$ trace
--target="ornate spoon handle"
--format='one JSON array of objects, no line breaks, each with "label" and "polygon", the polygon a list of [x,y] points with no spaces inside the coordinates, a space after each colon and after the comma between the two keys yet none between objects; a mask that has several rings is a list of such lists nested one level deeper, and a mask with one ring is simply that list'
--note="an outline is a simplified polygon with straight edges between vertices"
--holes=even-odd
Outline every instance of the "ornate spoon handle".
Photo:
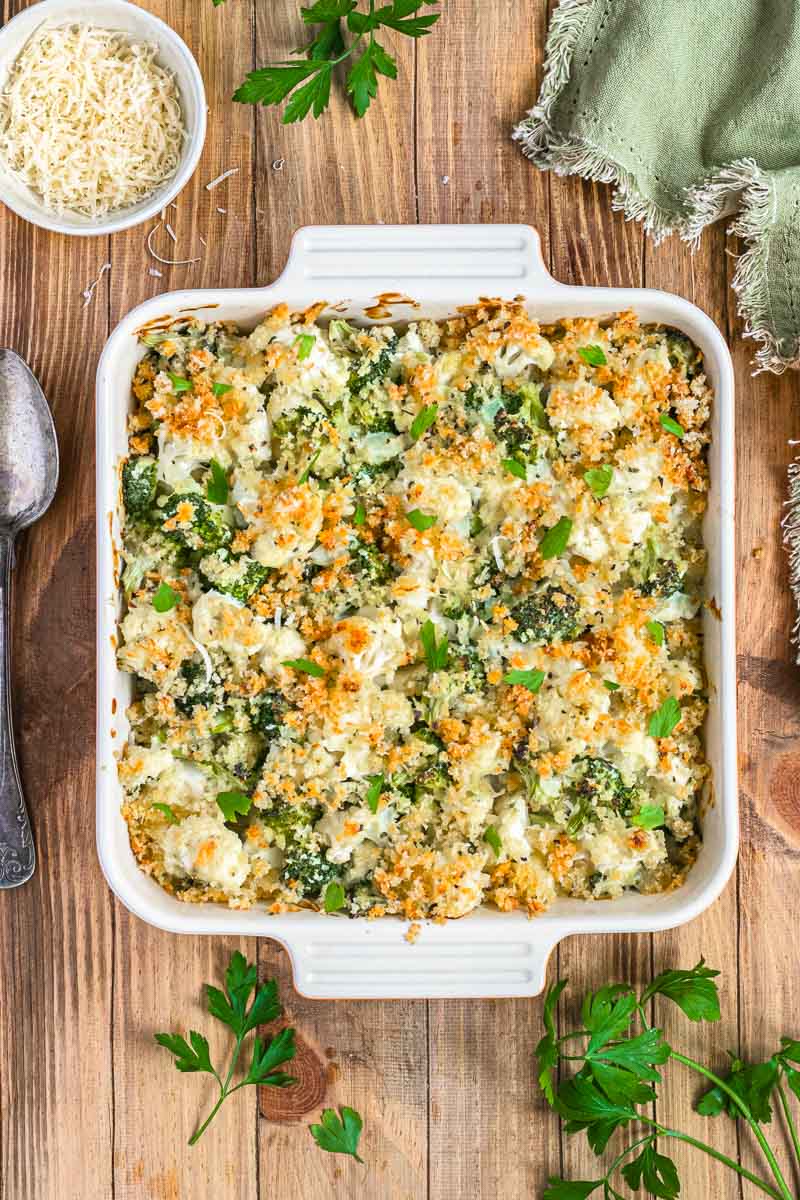
[{"label": "ornate spoon handle", "polygon": [[31,829],[25,805],[14,746],[11,700],[10,588],[13,559],[13,539],[9,533],[0,533],[0,656],[2,663],[0,674],[0,888],[11,888],[26,882],[33,873],[35,865],[35,852]]}]

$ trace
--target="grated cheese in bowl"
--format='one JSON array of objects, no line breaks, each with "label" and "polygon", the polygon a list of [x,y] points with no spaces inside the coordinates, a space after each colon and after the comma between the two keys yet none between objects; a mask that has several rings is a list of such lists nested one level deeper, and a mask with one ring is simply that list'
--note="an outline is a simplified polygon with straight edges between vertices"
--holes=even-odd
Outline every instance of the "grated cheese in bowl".
[{"label": "grated cheese in bowl", "polygon": [[172,73],[157,63],[157,46],[128,39],[124,33],[77,24],[61,26],[40,26],[20,52],[0,93],[0,159],[12,176],[32,190],[46,207],[57,214],[74,213],[96,219],[144,200],[176,173],[181,159],[186,133],[178,86]]}]

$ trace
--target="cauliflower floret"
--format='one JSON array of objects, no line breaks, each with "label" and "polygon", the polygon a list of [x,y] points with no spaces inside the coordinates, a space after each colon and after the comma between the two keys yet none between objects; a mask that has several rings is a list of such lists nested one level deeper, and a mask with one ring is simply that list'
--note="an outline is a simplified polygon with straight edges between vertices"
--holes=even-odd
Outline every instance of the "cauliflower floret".
[{"label": "cauliflower floret", "polygon": [[528,820],[527,804],[523,793],[519,791],[514,794],[501,797],[495,806],[496,818],[494,823],[502,844],[502,857],[521,860],[525,860],[530,856],[531,848],[527,838]]},{"label": "cauliflower floret", "polygon": [[193,610],[193,633],[198,642],[207,649],[218,649],[224,652],[238,671],[246,670],[250,657],[263,651],[269,627],[247,608],[233,598],[216,592],[211,591],[202,595],[195,604]]},{"label": "cauliflower floret", "polygon": [[120,625],[123,644],[118,652],[118,662],[122,669],[156,683],[161,688],[168,689],[176,677],[183,661],[193,656],[195,649],[175,610],[165,613],[158,613],[153,606],[150,597],[139,596],[133,601]]},{"label": "cauliflower floret", "polygon": [[298,659],[304,656],[306,648],[305,641],[296,629],[285,626],[277,627],[273,625],[266,628],[263,634],[263,647],[260,660],[261,667],[268,675],[273,676],[277,674],[283,662]]},{"label": "cauliflower floret", "polygon": [[175,761],[170,750],[158,743],[148,748],[127,743],[124,748],[118,767],[119,776],[127,790],[135,790],[147,783],[157,779],[164,773],[169,771]]},{"label": "cauliflower floret", "polygon": [[377,614],[373,617],[357,614],[338,622],[326,644],[329,651],[338,657],[344,665],[366,678],[384,677],[387,682],[391,681],[397,669],[407,658],[401,623],[387,614]]},{"label": "cauliflower floret", "polygon": [[249,861],[239,838],[235,832],[226,828],[223,822],[210,815],[191,815],[179,824],[169,826],[163,836],[164,865],[167,872],[174,876],[192,878],[230,894],[237,893],[249,873]]}]

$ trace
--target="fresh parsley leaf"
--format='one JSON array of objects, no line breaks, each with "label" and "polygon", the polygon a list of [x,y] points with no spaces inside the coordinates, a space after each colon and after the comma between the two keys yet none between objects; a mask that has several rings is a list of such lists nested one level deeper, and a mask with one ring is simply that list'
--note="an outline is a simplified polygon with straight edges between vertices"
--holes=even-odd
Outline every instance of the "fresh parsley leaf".
[{"label": "fresh parsley leaf", "polygon": [[621,685],[617,682],[613,680],[607,679],[603,681],[603,685],[608,691],[612,692],[620,690]]},{"label": "fresh parsley leaf", "polygon": [[584,1200],[604,1184],[604,1180],[588,1181],[568,1181],[554,1177],[549,1177],[549,1185],[544,1191],[542,1200]]},{"label": "fresh parsley leaf", "polygon": [[307,674],[316,678],[321,678],[326,675],[326,670],[316,662],[302,658],[294,660],[284,660],[281,665],[299,672]]},{"label": "fresh parsley leaf", "polygon": [[602,465],[602,466],[590,469],[585,472],[583,477],[593,494],[599,499],[603,498],[606,494],[612,481],[614,472],[612,467],[608,465]]},{"label": "fresh parsley leaf", "polygon": [[580,357],[587,365],[594,366],[606,365],[607,359],[604,351],[602,347],[596,344],[592,344],[587,346],[578,348],[578,353]]},{"label": "fresh parsley leaf", "polygon": [[206,493],[208,500],[212,503],[220,505],[228,504],[229,488],[227,475],[224,469],[216,459],[212,459],[210,465],[211,478],[207,485]]},{"label": "fresh parsley leaf", "polygon": [[685,436],[685,432],[682,426],[675,420],[667,414],[661,414],[659,418],[660,423],[663,429],[668,432],[681,439]]},{"label": "fresh parsley leaf", "polygon": [[524,687],[534,694],[539,691],[546,676],[544,671],[537,669],[526,670],[518,669],[512,669],[503,678],[503,682],[510,685],[519,685]]},{"label": "fresh parsley leaf", "polygon": [[385,778],[382,773],[369,776],[369,787],[366,796],[366,803],[374,815],[378,810],[380,797],[384,788],[385,782]]},{"label": "fresh parsley leaf", "polygon": [[189,1036],[191,1046],[186,1042],[185,1038],[178,1034],[159,1033],[155,1034],[155,1041],[160,1045],[169,1050],[175,1057],[175,1068],[182,1073],[205,1073],[216,1074],[211,1064],[209,1046],[207,1039],[195,1031],[190,1031]]},{"label": "fresh parsley leaf", "polygon": [[546,531],[539,544],[539,553],[543,559],[549,559],[560,556],[566,548],[572,529],[573,523],[568,517],[561,517],[556,524]]},{"label": "fresh parsley leaf", "polygon": [[299,334],[295,339],[293,344],[297,351],[298,362],[307,360],[312,352],[316,341],[316,336],[309,334]]},{"label": "fresh parsley leaf", "polygon": [[781,1048],[779,1055],[781,1058],[800,1065],[800,1041],[784,1037],[781,1040]]},{"label": "fresh parsley leaf", "polygon": [[221,397],[232,389],[233,385],[219,382],[214,382],[212,385],[212,392],[217,397]]},{"label": "fresh parsley leaf", "polygon": [[[763,1063],[749,1065],[732,1055],[730,1072],[723,1077],[726,1084],[747,1107],[755,1120],[762,1124],[770,1124],[772,1117],[771,1096],[779,1080],[779,1067],[775,1057]],[[696,1106],[696,1110],[705,1116],[716,1116],[724,1111],[734,1120],[742,1115],[741,1110],[731,1097],[715,1084],[701,1097]]]},{"label": "fresh parsley leaf", "polygon": [[495,826],[490,824],[484,832],[484,839],[492,849],[498,859],[502,851],[502,840]]},{"label": "fresh parsley leaf", "polygon": [[438,518],[436,515],[429,515],[424,513],[418,509],[414,509],[406,513],[407,521],[419,532],[424,532],[436,525]]},{"label": "fresh parsley leaf", "polygon": [[[426,4],[431,4],[436,0],[396,0],[391,4],[377,10],[374,15],[376,22],[413,38],[424,36],[439,19],[441,14],[437,13],[421,16],[413,16]],[[359,23],[353,19],[358,15],[354,13],[348,19],[348,24],[355,30]]]},{"label": "fresh parsley leaf", "polygon": [[719,975],[718,971],[706,967],[702,957],[695,967],[687,970],[667,970],[658,975],[645,990],[642,996],[643,1005],[653,996],[662,995],[675,1002],[688,1018],[693,1021],[717,1021],[721,1018],[717,985],[712,981]]},{"label": "fresh parsley leaf", "polygon": [[582,1008],[582,1021],[591,1036],[586,1055],[618,1037],[629,1027],[637,1006],[637,997],[625,984],[605,986],[595,993],[588,993],[584,1000]]},{"label": "fresh parsley leaf", "polygon": [[276,1070],[276,1068],[294,1057],[296,1052],[295,1037],[295,1029],[286,1026],[265,1044],[258,1035],[254,1038],[251,1062],[243,1083],[261,1086],[286,1087],[298,1082],[294,1077]]},{"label": "fresh parsley leaf", "polygon": [[785,1074],[788,1085],[795,1096],[800,1100],[800,1071],[789,1067],[785,1067]]},{"label": "fresh parsley leaf", "polygon": [[285,1087],[297,1081],[276,1069],[295,1055],[294,1029],[282,1028],[274,1037],[265,1042],[255,1036],[250,1066],[239,1084],[232,1083],[245,1037],[257,1027],[275,1020],[282,1014],[274,978],[257,989],[257,969],[238,951],[232,955],[225,973],[224,991],[212,985],[205,985],[209,1013],[228,1027],[236,1039],[228,1071],[224,1074],[216,1070],[210,1060],[209,1046],[205,1037],[194,1031],[189,1032],[189,1043],[181,1034],[159,1033],[155,1035],[156,1042],[174,1054],[176,1069],[188,1073],[199,1072],[212,1074],[219,1088],[219,1096],[209,1115],[197,1128],[188,1143],[193,1146],[202,1135],[227,1097],[245,1084]]},{"label": "fresh parsley leaf", "polygon": [[420,635],[427,665],[430,673],[447,668],[449,654],[449,643],[446,635],[437,643],[435,626],[431,620],[427,620],[420,629]]},{"label": "fresh parsley leaf", "polygon": [[[601,1059],[605,1062],[614,1064],[633,1074],[636,1078],[653,1082],[659,1082],[661,1077],[653,1067],[657,1064],[663,1064],[670,1058],[670,1046],[663,1040],[661,1031],[655,1028],[651,1028],[636,1036],[610,1044],[606,1044],[592,1053],[595,1061]],[[590,1057],[589,1051],[586,1058]]]},{"label": "fresh parsley leaf", "polygon": [[353,518],[353,524],[357,526],[364,526],[366,519],[366,508],[360,501],[356,506]]},{"label": "fresh parsley leaf", "polygon": [[417,414],[410,428],[410,435],[413,441],[418,441],[436,421],[438,413],[438,405],[434,404],[423,407]]},{"label": "fresh parsley leaf", "polygon": [[665,636],[665,630],[663,624],[654,620],[648,620],[646,623],[646,628],[649,635],[656,645],[660,646],[664,644]]},{"label": "fresh parsley leaf", "polygon": [[579,1074],[563,1082],[558,1089],[554,1105],[556,1111],[569,1122],[568,1131],[585,1129],[593,1150],[598,1154],[603,1151],[615,1129],[626,1124],[637,1116],[633,1104],[612,1102],[600,1089],[590,1076]]},{"label": "fresh parsley leaf", "polygon": [[309,24],[324,22],[338,21],[348,16],[357,6],[356,0],[317,0],[317,2],[300,10],[303,21]]},{"label": "fresh parsley leaf", "polygon": [[169,804],[161,802],[154,802],[150,806],[160,812],[171,824],[178,824],[178,819],[173,810]]},{"label": "fresh parsley leaf", "polygon": [[164,582],[161,582],[152,599],[152,606],[156,612],[162,614],[167,612],[174,608],[180,601],[180,594]]},{"label": "fresh parsley leaf", "polygon": [[665,812],[663,806],[655,804],[642,804],[638,810],[631,818],[632,824],[638,827],[649,830],[663,826],[665,818]]},{"label": "fresh parsley leaf", "polygon": [[680,1195],[680,1182],[676,1166],[670,1158],[660,1154],[651,1142],[645,1146],[640,1154],[621,1168],[621,1174],[632,1189],[636,1190],[643,1186],[648,1191],[662,1200],[672,1200]]},{"label": "fresh parsley leaf", "polygon": [[185,378],[169,372],[167,373],[175,393],[178,394],[191,390],[192,386],[192,382]]},{"label": "fresh parsley leaf", "polygon": [[513,458],[501,460],[502,467],[509,473],[514,476],[523,480],[527,480],[527,469],[524,464]]},{"label": "fresh parsley leaf", "polygon": [[341,884],[336,881],[331,881],[327,886],[324,895],[324,911],[327,913],[334,913],[340,910],[344,907],[346,900],[344,889]]},{"label": "fresh parsley leaf", "polygon": [[321,453],[321,448],[315,452],[298,480],[299,485],[303,485],[307,483],[311,473]]},{"label": "fresh parsley leaf", "polygon": [[252,797],[239,790],[235,789],[219,793],[216,798],[217,802],[225,817],[226,821],[235,822],[238,815],[246,815],[249,811],[252,804]]},{"label": "fresh parsley leaf", "polygon": [[681,711],[679,703],[674,697],[670,696],[665,699],[657,710],[651,714],[648,724],[648,734],[657,739],[668,737],[681,720]]},{"label": "fresh parsley leaf", "polygon": [[557,1035],[554,1016],[560,996],[567,984],[567,980],[558,980],[546,993],[543,1009],[543,1021],[546,1031],[537,1046],[535,1051],[539,1067],[538,1082],[549,1104],[553,1107],[555,1100],[553,1081],[553,1073],[559,1059]]},{"label": "fresh parsley leaf", "polygon": [[636,1105],[647,1103],[655,1099],[656,1095],[653,1089],[640,1081],[634,1074],[618,1066],[601,1061],[592,1061],[589,1066],[592,1077],[611,1102],[621,1104],[630,1103]]},{"label": "fresh parsley leaf", "polygon": [[284,113],[283,122],[287,124],[301,119],[313,109],[315,117],[319,117],[329,101],[332,68],[330,62],[322,60],[292,62],[258,69],[249,73],[244,82],[233,95],[234,101],[269,106],[279,104],[294,91],[294,95]]},{"label": "fresh parsley leaf", "polygon": [[320,1148],[328,1152],[349,1155],[360,1163],[364,1163],[358,1153],[358,1146],[363,1126],[362,1117],[350,1107],[341,1107],[338,1116],[333,1109],[323,1110],[320,1124],[313,1124],[309,1126],[313,1138]]},{"label": "fresh parsley leaf", "polygon": [[352,100],[353,106],[358,117],[363,117],[377,94],[379,74],[394,79],[397,75],[396,60],[374,39],[365,49],[363,53],[355,62],[346,78],[346,89]]}]

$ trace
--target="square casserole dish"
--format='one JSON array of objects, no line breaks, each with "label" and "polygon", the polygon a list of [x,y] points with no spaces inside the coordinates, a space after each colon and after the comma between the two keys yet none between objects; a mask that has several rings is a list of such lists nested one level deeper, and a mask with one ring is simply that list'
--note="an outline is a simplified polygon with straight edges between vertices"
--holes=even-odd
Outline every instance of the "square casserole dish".
[{"label": "square casserole dish", "polygon": [[[734,541],[734,420],[732,363],[723,337],[708,316],[686,300],[657,290],[577,287],[558,284],[544,269],[537,232],[526,225],[307,227],[295,234],[285,272],[269,288],[179,291],[153,298],[126,315],[106,343],[97,374],[98,684],[97,725],[97,837],[99,856],[107,881],[120,900],[140,918],[173,933],[266,936],[281,942],[290,954],[297,990],[312,998],[494,997],[535,995],[543,988],[548,957],[561,938],[575,934],[658,931],[688,922],[710,905],[725,885],[735,863],[738,833],[736,727]],[[709,698],[705,745],[713,776],[703,820],[704,845],[684,885],[670,894],[631,894],[609,902],[559,898],[547,913],[536,918],[484,908],[442,925],[425,924],[416,944],[406,942],[407,921],[392,917],[369,921],[302,912],[272,915],[256,907],[246,911],[183,903],[164,891],[136,865],[120,809],[122,799],[114,754],[127,738],[126,708],[131,698],[131,678],[118,670],[115,659],[120,531],[118,464],[127,451],[126,425],[132,375],[142,352],[136,332],[149,321],[191,313],[254,328],[266,310],[282,301],[301,310],[322,299],[337,306],[336,315],[371,324],[365,313],[381,297],[393,320],[446,317],[482,296],[524,298],[532,315],[545,323],[564,316],[601,316],[632,308],[644,322],[666,323],[686,333],[702,350],[714,392],[710,454],[710,494],[704,529],[708,562],[704,629]]]}]

